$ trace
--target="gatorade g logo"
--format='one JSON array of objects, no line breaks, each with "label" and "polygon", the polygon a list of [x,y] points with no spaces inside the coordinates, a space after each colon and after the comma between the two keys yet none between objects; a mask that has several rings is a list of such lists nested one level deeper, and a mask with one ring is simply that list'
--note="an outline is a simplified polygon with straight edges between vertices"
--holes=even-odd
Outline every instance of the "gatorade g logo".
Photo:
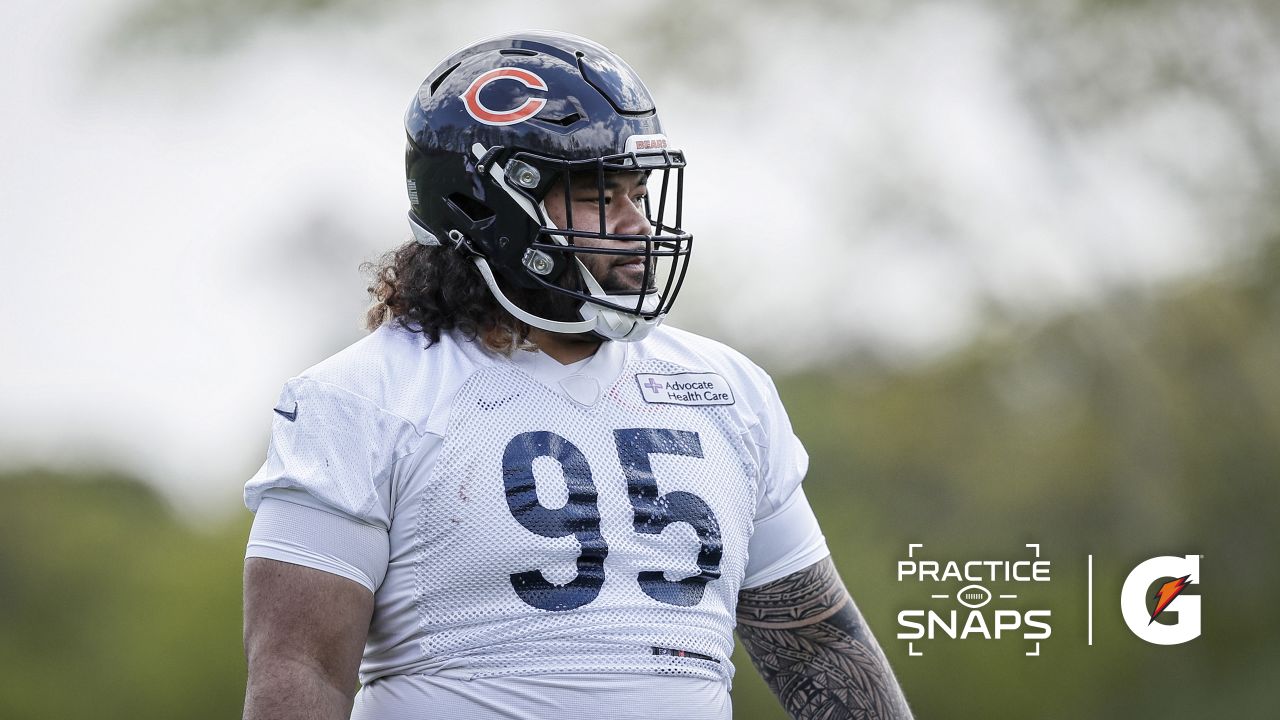
[{"label": "gatorade g logo", "polygon": [[[1171,645],[1187,642],[1201,635],[1201,598],[1197,595],[1182,595],[1186,586],[1199,584],[1199,556],[1189,555],[1184,557],[1162,556],[1146,560],[1133,569],[1124,582],[1121,595],[1121,607],[1124,620],[1132,632],[1140,638],[1154,644]],[[1171,624],[1157,622],[1157,618],[1167,619],[1172,615],[1177,619]],[[1155,601],[1152,609],[1148,611],[1147,600],[1149,596]]]},{"label": "gatorade g logo", "polygon": [[506,67],[490,70],[476,77],[461,97],[468,113],[476,120],[487,125],[501,126],[519,123],[536,115],[546,104],[546,99],[528,97],[516,108],[505,110],[496,110],[486,107],[479,99],[480,92],[489,84],[501,80],[514,80],[533,90],[547,91],[548,87],[539,76],[525,69],[512,67]]}]

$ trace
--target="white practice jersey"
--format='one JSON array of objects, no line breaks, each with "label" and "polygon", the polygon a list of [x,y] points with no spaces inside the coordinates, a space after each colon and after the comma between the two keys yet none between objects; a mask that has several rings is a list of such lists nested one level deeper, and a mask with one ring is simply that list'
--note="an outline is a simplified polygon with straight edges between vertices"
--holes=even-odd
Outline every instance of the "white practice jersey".
[{"label": "white practice jersey", "polygon": [[247,554],[315,567],[349,577],[375,592],[375,609],[361,669],[365,692],[398,693],[383,680],[430,677],[467,681],[540,676],[635,675],[729,686],[736,598],[740,589],[780,578],[827,555],[817,525],[780,548],[748,553],[753,531],[796,499],[808,463],[767,374],[722,344],[666,327],[637,343],[605,342],[593,357],[566,367],[538,352],[516,351],[510,358],[449,333],[433,344],[395,325],[388,325],[287,383],[277,406],[268,460],[245,488],[246,505],[259,514]]}]

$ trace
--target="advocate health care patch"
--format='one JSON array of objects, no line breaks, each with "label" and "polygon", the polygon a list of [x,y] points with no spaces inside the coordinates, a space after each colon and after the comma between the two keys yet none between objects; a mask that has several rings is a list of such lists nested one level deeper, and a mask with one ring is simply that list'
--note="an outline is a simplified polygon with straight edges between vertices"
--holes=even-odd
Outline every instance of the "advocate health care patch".
[{"label": "advocate health care patch", "polygon": [[696,406],[715,405],[732,405],[735,401],[731,390],[726,380],[716,373],[693,373],[663,374],[642,373],[635,375],[644,401],[650,403]]}]

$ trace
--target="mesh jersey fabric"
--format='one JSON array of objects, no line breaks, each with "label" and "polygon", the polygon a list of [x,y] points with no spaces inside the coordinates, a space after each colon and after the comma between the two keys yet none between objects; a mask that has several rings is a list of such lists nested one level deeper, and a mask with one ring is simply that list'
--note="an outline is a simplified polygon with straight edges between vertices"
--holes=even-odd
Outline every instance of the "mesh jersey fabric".
[{"label": "mesh jersey fabric", "polygon": [[[301,492],[323,507],[388,533],[389,550],[361,670],[364,684],[385,676],[421,673],[466,679],[556,673],[647,673],[729,681],[735,597],[746,572],[754,518],[770,515],[798,488],[808,463],[767,374],[728,347],[666,327],[637,344],[605,343],[590,360],[566,368],[537,353],[518,352],[511,359],[449,334],[427,347],[422,336],[389,324],[286,384],[277,408],[268,460],[246,486],[245,503],[254,511],[266,493]],[[646,403],[637,375],[712,374],[733,392],[733,405]]]},{"label": "mesh jersey fabric", "polygon": [[437,720],[443,718],[473,720],[524,720],[550,718],[557,720],[732,720],[732,698],[723,682],[680,676],[593,673],[585,674],[510,676],[464,680],[423,675],[389,677],[362,687],[355,700],[350,720]]}]

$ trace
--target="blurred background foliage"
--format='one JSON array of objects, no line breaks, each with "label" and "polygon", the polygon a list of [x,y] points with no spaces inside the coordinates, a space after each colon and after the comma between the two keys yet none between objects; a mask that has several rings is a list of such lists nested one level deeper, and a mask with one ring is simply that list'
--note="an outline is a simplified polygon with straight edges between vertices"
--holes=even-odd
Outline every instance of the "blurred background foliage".
[{"label": "blurred background foliage", "polygon": [[[1272,717],[1279,664],[1280,621],[1272,610],[1280,585],[1280,301],[1280,139],[1274,69],[1280,46],[1280,7],[1267,1],[993,0],[977,2],[1017,28],[1008,71],[1067,169],[1083,139],[1162,120],[1161,108],[1180,108],[1221,149],[1227,135],[1243,149],[1188,166],[1156,144],[1137,152],[1138,161],[1159,166],[1206,213],[1205,244],[1218,252],[1197,272],[1152,283],[1109,272],[1125,255],[1123,233],[1095,241],[1097,294],[1064,310],[1028,312],[988,282],[989,303],[971,340],[940,357],[901,363],[858,344],[817,366],[788,360],[776,378],[795,425],[813,457],[808,489],[842,573],[890,656],[919,718]],[[0,718],[222,718],[238,716],[245,678],[240,643],[240,571],[249,518],[192,526],[143,480],[92,470],[76,473],[29,469],[0,476]],[[1027,602],[1053,609],[1053,635],[1036,658],[1025,658],[1021,641],[934,641],[916,658],[894,637],[898,610],[924,607],[929,588],[895,581],[894,564],[915,541],[937,559],[1022,558],[1024,543],[1039,543],[1054,569],[1051,586],[1027,593]],[[642,64],[670,74],[689,73],[735,87],[731,52],[761,28],[804,14],[835,26],[873,24],[903,2],[685,3],[670,0],[637,10],[636,28],[653,41]],[[270,23],[357,22],[408,4],[338,0],[148,0],[131,4],[112,27],[107,48],[122,55],[225,52]],[[1203,554],[1204,636],[1184,646],[1157,647],[1133,638],[1119,617],[1118,598],[1123,577],[1141,560],[1161,554]],[[738,718],[784,717],[741,655],[734,700]],[[1085,646],[1085,557],[1095,555],[1095,645]],[[911,174],[880,179],[906,185],[885,204],[922,203]],[[954,230],[948,208],[918,208],[946,236]]]},{"label": "blurred background foliage", "polygon": [[[966,350],[909,372],[859,361],[780,378],[781,392],[813,459],[808,489],[842,573],[888,652],[920,718],[1074,717],[1148,717],[1155,708],[1166,718],[1270,716],[1280,659],[1273,647],[1280,630],[1272,605],[1280,590],[1273,552],[1280,546],[1280,443],[1280,244],[1272,240],[1254,262],[1212,278],[1177,283],[1138,297],[1122,295],[1034,329],[991,330]],[[7,501],[0,510],[0,654],[0,717],[226,718],[239,711],[244,675],[240,646],[240,570],[248,517],[214,529],[183,525],[147,485],[127,478],[28,471],[0,477]],[[1027,603],[1052,609],[1054,629],[1039,658],[1026,658],[1020,639],[925,642],[924,657],[906,657],[905,644],[895,639],[897,610],[927,606],[928,586],[895,583],[894,566],[910,542],[923,541],[934,559],[1019,558],[1025,542],[1038,542],[1053,565],[1053,583],[1026,594]],[[1125,574],[1139,561],[1158,554],[1203,554],[1204,636],[1184,646],[1158,648],[1130,635],[1119,617],[1117,597]],[[736,718],[784,717],[744,657],[737,657]],[[1085,647],[1085,555],[1096,554],[1096,643]]]}]

